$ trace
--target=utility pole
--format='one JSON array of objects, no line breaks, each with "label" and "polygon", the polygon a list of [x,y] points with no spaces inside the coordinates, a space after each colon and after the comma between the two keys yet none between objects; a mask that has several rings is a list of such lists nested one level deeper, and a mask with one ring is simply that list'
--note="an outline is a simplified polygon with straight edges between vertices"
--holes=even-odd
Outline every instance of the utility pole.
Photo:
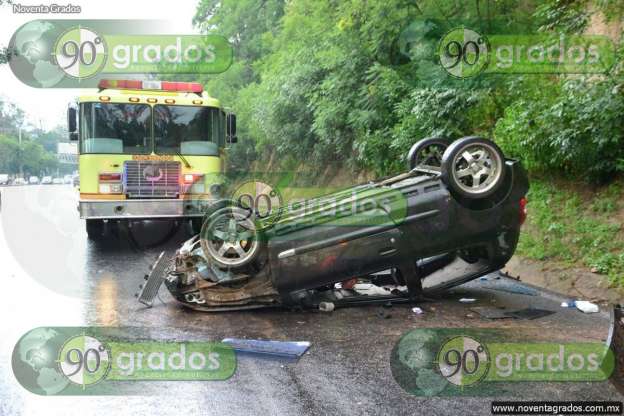
[{"label": "utility pole", "polygon": [[23,162],[22,145],[22,126],[19,126],[18,131],[19,150],[20,158],[19,164],[20,168],[20,177],[24,179],[23,168]]}]

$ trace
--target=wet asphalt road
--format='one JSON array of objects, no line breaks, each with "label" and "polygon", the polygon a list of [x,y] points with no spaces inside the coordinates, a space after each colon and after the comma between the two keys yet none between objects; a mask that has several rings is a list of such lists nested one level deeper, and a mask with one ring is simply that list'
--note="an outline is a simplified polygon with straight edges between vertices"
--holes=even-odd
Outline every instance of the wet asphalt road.
[{"label": "wet asphalt road", "polygon": [[[138,249],[125,238],[112,236],[105,243],[97,244],[87,240],[83,222],[77,218],[75,191],[68,184],[1,188],[2,199],[0,249],[1,272],[0,311],[3,315],[0,342],[0,415],[145,414],[301,414],[305,415],[322,414],[489,414],[491,398],[418,398],[405,393],[392,378],[389,360],[391,349],[406,330],[423,327],[505,327],[514,329],[532,339],[567,341],[602,341],[607,337],[608,321],[604,314],[584,315],[577,311],[558,307],[561,299],[554,295],[530,296],[513,294],[482,288],[479,281],[471,283],[421,305],[426,313],[416,316],[408,305],[396,305],[390,309],[390,319],[379,318],[379,306],[341,309],[329,314],[312,311],[295,312],[272,310],[210,314],[189,311],[175,304],[164,288],[160,293],[164,303],[156,301],[152,309],[143,308],[133,296],[149,265],[163,249],[175,249],[185,237],[182,230],[158,247]],[[227,381],[203,382],[143,382],[140,386],[147,395],[126,397],[45,397],[32,394],[21,387],[13,376],[10,363],[13,346],[22,334],[36,326],[145,326],[154,339],[215,340],[230,337],[311,341],[311,349],[297,363],[246,356],[240,357],[235,375]],[[525,400],[607,400],[621,397],[609,383],[522,383],[515,398]],[[460,297],[476,297],[479,305],[534,306],[553,310],[558,313],[533,321],[485,321],[471,314],[467,305],[457,302]],[[134,228],[133,235],[139,243],[158,235],[166,235],[167,223]]]}]

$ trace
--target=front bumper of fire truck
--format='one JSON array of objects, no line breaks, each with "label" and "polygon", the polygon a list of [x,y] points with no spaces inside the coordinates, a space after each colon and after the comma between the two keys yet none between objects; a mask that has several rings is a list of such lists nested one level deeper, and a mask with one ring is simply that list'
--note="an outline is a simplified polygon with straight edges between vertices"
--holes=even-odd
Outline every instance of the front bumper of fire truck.
[{"label": "front bumper of fire truck", "polygon": [[216,200],[211,198],[188,198],[186,199],[136,199],[114,200],[80,200],[78,204],[78,209],[81,219],[143,219],[166,218],[189,217],[202,217],[206,211]]}]

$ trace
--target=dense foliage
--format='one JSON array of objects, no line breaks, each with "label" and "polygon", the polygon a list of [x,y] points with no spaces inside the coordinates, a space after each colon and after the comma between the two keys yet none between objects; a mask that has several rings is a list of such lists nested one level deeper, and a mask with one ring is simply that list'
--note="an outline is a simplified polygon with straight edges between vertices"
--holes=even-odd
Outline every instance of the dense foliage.
[{"label": "dense foliage", "polygon": [[555,172],[594,180],[607,178],[624,169],[624,141],[621,116],[623,104],[621,56],[609,75],[585,78],[570,76],[483,75],[471,80],[457,80],[446,74],[435,60],[436,43],[448,30],[461,25],[477,28],[485,33],[512,34],[543,32],[583,33],[596,13],[608,21],[621,20],[621,3],[607,0],[575,2],[560,0],[542,2],[513,0],[495,1],[450,2],[399,0],[374,1],[358,0],[312,2],[300,0],[201,0],[194,22],[206,31],[222,34],[233,42],[236,53],[235,63],[229,72],[203,80],[212,94],[220,98],[239,114],[241,143],[232,149],[232,161],[235,167],[244,167],[259,159],[290,166],[299,162],[323,164],[335,161],[382,175],[402,169],[404,153],[414,141],[426,136],[441,135],[453,138],[476,134],[494,137],[509,154],[524,158],[532,169]]}]

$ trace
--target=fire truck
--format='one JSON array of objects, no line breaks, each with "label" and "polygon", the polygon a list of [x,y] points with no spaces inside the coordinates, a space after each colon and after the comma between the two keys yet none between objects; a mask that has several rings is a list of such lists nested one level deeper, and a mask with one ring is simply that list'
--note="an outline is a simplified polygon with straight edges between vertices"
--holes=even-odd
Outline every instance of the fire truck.
[{"label": "fire truck", "polygon": [[101,239],[107,224],[130,220],[173,219],[185,221],[193,232],[197,232],[205,211],[223,193],[224,148],[236,140],[236,117],[222,108],[218,100],[209,96],[200,83],[145,80],[101,80],[96,88],[82,95],[67,108],[69,139],[78,142],[80,193],[78,208],[81,218],[86,220],[86,231],[90,239]]}]

